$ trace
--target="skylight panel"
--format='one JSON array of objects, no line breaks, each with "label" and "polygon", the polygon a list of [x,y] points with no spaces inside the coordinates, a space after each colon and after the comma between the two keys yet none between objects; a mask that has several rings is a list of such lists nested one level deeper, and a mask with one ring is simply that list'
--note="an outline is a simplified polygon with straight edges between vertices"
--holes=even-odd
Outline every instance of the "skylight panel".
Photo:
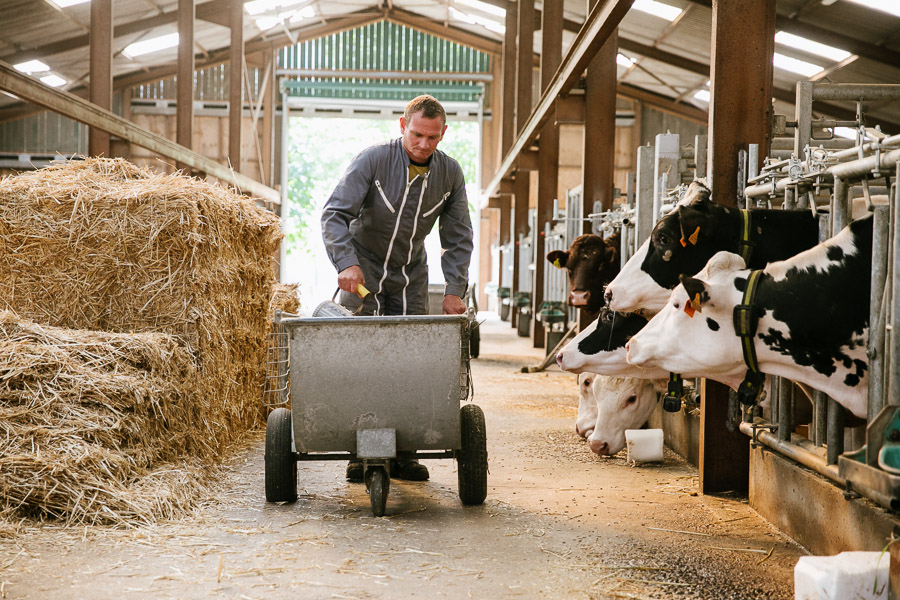
[{"label": "skylight panel", "polygon": [[899,17],[900,17],[900,4],[898,4],[897,0],[848,0],[849,2]]},{"label": "skylight panel", "polygon": [[276,16],[264,16],[254,19],[256,25],[262,32],[273,28],[283,23],[296,23],[305,19],[315,17],[315,9],[311,6],[307,6],[299,10],[295,10],[280,13]]},{"label": "skylight panel", "polygon": [[76,5],[85,3],[91,0],[50,0],[50,2],[60,8],[65,8]]},{"label": "skylight panel", "polygon": [[506,13],[506,9],[478,0],[454,0],[455,3],[467,6],[498,17],[505,17]]},{"label": "skylight panel", "polygon": [[480,25],[491,31],[500,34],[505,34],[505,26],[487,18],[461,11],[451,6],[449,7],[450,17],[470,24]]},{"label": "skylight panel", "polygon": [[51,74],[40,78],[41,81],[47,85],[53,87],[58,87],[63,85],[68,82],[65,79],[54,74]]},{"label": "skylight panel", "polygon": [[773,59],[773,65],[777,68],[795,73],[808,77],[821,72],[824,68],[818,65],[790,57],[775,52]]},{"label": "skylight panel", "polygon": [[179,41],[179,34],[177,32],[133,43],[127,46],[123,51],[124,56],[131,58],[159,51],[177,46]]},{"label": "skylight panel", "polygon": [[249,15],[253,16],[272,11],[283,11],[284,9],[291,8],[309,1],[310,0],[254,0],[243,5]]},{"label": "skylight panel", "polygon": [[628,68],[632,67],[635,61],[628,57],[618,52],[616,56],[616,61],[618,65]]},{"label": "skylight panel", "polygon": [[703,102],[709,103],[711,99],[711,95],[710,90],[704,89],[697,91],[692,97]]},{"label": "skylight panel", "polygon": [[839,62],[851,56],[850,52],[824,44],[782,31],[775,33],[775,41],[779,44],[800,50]]},{"label": "skylight panel", "polygon": [[654,0],[635,0],[632,6],[633,9],[662,18],[670,22],[674,21],[681,13],[683,9]]},{"label": "skylight panel", "polygon": [[32,73],[49,71],[50,67],[41,61],[36,59],[14,65],[14,68],[19,71],[28,74],[32,74]]}]

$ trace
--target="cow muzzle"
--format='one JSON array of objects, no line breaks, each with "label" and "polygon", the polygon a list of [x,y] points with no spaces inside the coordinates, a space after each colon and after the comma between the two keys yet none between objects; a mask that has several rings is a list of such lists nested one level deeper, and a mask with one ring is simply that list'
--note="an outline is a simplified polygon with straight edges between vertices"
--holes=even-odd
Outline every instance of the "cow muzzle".
[{"label": "cow muzzle", "polygon": [[603,456],[609,456],[609,446],[607,442],[602,442],[598,440],[594,439],[589,439],[589,445],[592,451],[596,454]]},{"label": "cow muzzle", "polygon": [[574,290],[570,292],[569,299],[569,305],[576,307],[585,307],[588,305],[590,298],[590,293],[591,292],[587,291]]}]

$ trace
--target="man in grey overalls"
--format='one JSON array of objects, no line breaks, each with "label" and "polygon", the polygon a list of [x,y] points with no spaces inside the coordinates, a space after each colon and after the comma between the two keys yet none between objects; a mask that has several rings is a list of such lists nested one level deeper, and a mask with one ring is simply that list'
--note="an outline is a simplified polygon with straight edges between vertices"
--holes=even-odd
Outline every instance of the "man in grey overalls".
[{"label": "man in grey overalls", "polygon": [[[473,236],[463,174],[458,162],[436,149],[446,130],[446,112],[435,98],[425,95],[412,99],[400,120],[401,137],[363,150],[353,160],[325,204],[321,221],[324,241],[330,259],[338,272],[338,284],[341,291],[340,303],[352,309],[362,306],[360,314],[397,315],[428,313],[428,275],[424,240],[438,220],[442,251],[441,264],[446,283],[442,309],[444,314],[463,314],[467,310],[463,300],[468,284],[468,270],[473,248]],[[401,455],[396,461],[397,477],[410,480],[427,480],[429,475],[426,466]],[[347,480],[362,481],[362,464],[352,460],[347,469]],[[364,295],[360,285],[372,293]]]}]

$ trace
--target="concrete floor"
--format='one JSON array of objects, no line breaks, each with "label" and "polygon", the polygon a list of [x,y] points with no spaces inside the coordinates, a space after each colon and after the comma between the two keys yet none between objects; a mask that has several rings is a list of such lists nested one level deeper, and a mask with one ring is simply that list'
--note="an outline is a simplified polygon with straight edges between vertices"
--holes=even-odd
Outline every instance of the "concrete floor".
[{"label": "concrete floor", "polygon": [[458,500],[455,464],[452,460],[426,461],[433,477],[422,483],[392,481],[385,518],[373,518],[364,486],[343,481],[343,462],[304,462],[299,465],[300,499],[292,505],[267,505],[263,491],[263,434],[257,433],[224,464],[218,485],[188,518],[127,530],[24,524],[14,539],[0,539],[0,598],[136,598],[311,598],[627,598],[792,599],[793,566],[804,550],[763,521],[742,498],[698,496],[696,470],[668,450],[664,464],[629,466],[622,455],[610,458],[595,457],[573,431],[577,393],[574,375],[552,370],[524,375],[520,367],[541,361],[542,352],[491,313],[483,313],[481,356],[472,361],[476,403],[483,408],[487,419],[490,472],[488,498],[482,507],[463,507]]}]

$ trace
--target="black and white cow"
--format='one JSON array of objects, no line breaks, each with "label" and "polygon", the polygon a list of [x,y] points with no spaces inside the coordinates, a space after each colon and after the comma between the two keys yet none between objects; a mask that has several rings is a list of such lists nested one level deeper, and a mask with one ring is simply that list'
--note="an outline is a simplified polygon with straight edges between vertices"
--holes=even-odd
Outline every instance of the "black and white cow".
[{"label": "black and white cow", "polygon": [[647,319],[639,314],[631,313],[614,313],[610,311],[603,311],[599,316],[558,352],[556,360],[560,369],[576,373],[588,372],[610,376],[633,377],[648,379],[664,379],[668,377],[668,373],[660,369],[645,369],[629,364],[626,359],[625,343],[647,323]]},{"label": "black and white cow", "polygon": [[[622,312],[644,311],[652,315],[664,306],[680,275],[692,275],[698,272],[717,251],[729,251],[741,254],[743,224],[740,210],[717,205],[710,200],[710,190],[701,181],[694,181],[677,208],[658,221],[647,240],[606,288],[605,296],[609,309]],[[749,268],[761,268],[771,261],[786,259],[818,243],[818,225],[816,217],[807,210],[784,210],[754,209],[749,212]]]},{"label": "black and white cow", "polygon": [[[825,392],[859,418],[866,417],[868,363],[866,353],[868,330],[872,236],[872,220],[870,215],[852,223],[835,237],[787,260],[771,263],[762,271],[753,303],[759,316],[754,341],[760,371],[794,380]],[[637,366],[662,368],[688,376],[704,376],[722,381],[742,378],[746,370],[740,339],[734,332],[733,307],[742,303],[750,272],[739,255],[721,251],[694,277],[685,276],[672,292],[664,308],[627,342],[628,361]]]},{"label": "black and white cow", "polygon": [[577,237],[566,251],[554,250],[547,253],[546,258],[553,265],[567,270],[570,290],[568,297],[568,304],[596,316],[604,304],[604,287],[619,273],[619,249],[620,241],[619,234],[617,233],[606,239],[594,234],[585,234]]}]

